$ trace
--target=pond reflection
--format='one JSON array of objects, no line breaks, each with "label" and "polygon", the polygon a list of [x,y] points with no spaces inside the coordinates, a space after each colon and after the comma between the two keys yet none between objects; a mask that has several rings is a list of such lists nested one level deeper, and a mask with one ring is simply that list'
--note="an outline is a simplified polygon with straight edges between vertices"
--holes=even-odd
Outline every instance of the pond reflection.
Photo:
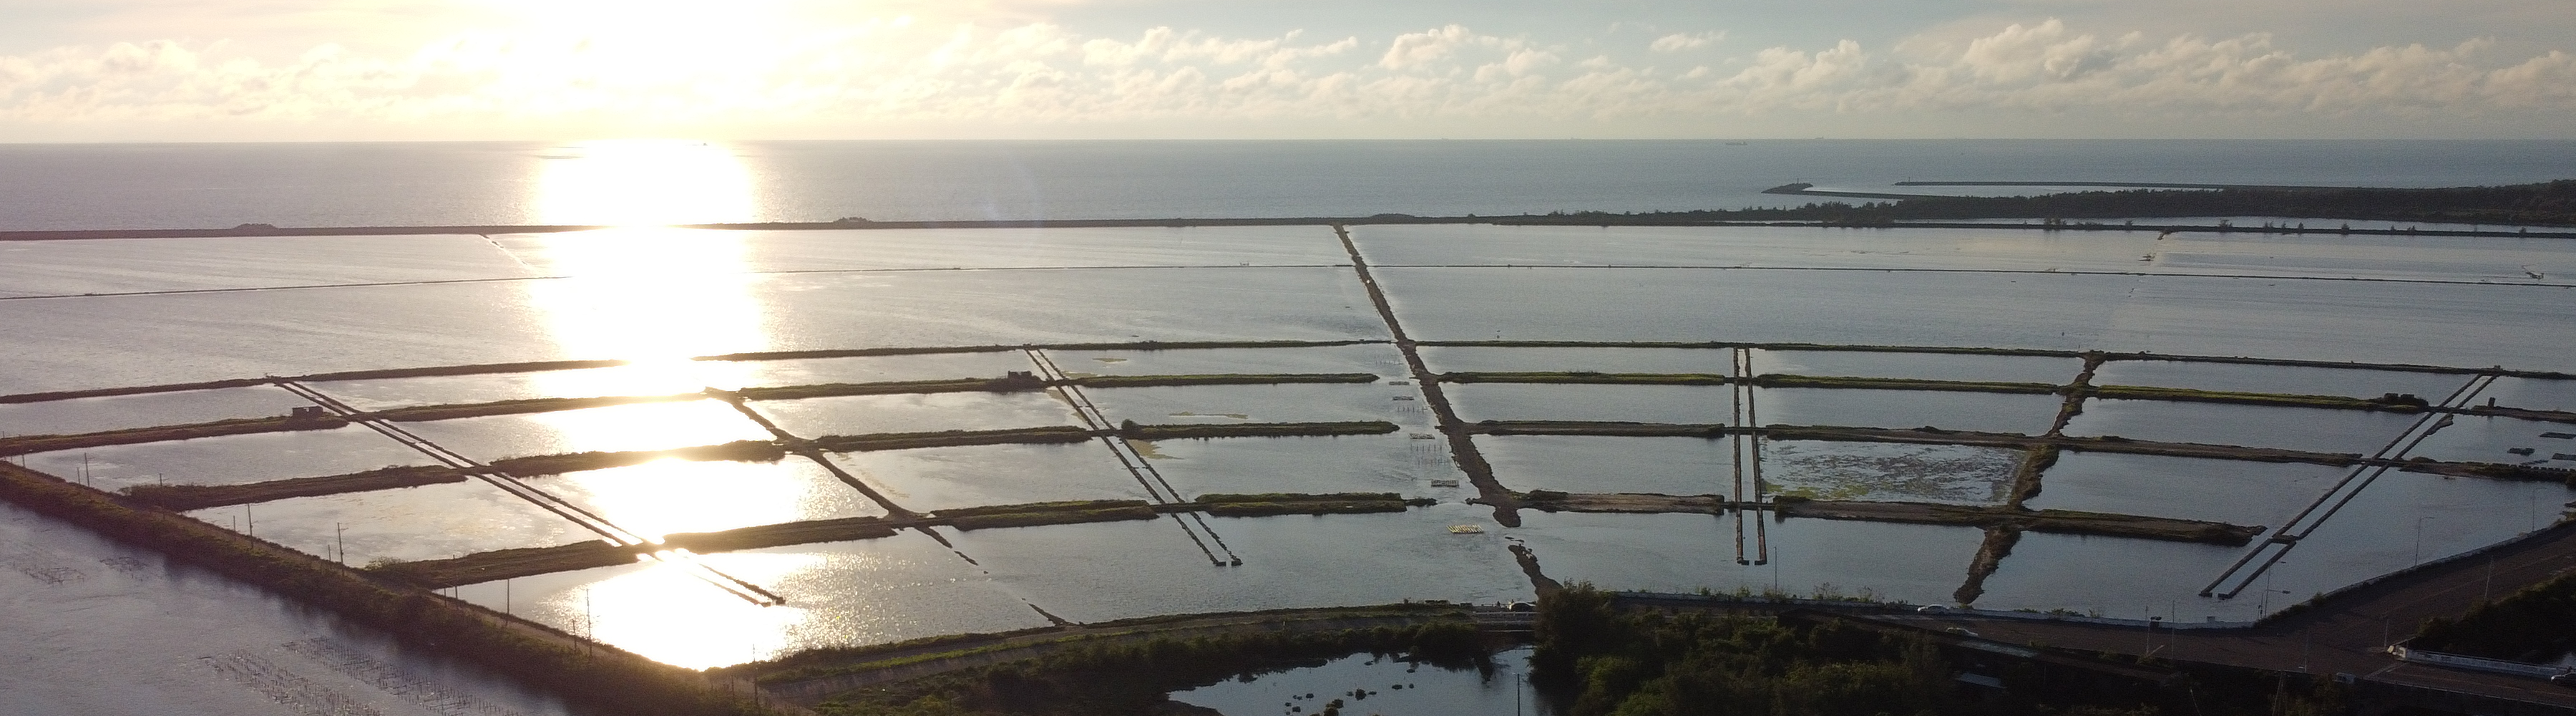
[{"label": "pond reflection", "polygon": [[[750,221],[753,203],[746,171],[728,148],[698,142],[621,140],[570,144],[549,157],[533,201],[546,224],[612,227],[523,237],[521,260],[554,279],[529,283],[530,302],[564,357],[626,361],[620,368],[532,373],[538,392],[551,396],[672,395],[742,387],[748,372],[733,363],[691,360],[693,356],[768,349],[768,316],[745,271],[745,240],[738,234],[674,228],[672,224]],[[707,560],[679,551],[577,590],[544,596],[537,618],[657,660],[694,667],[756,659],[782,647],[780,636],[809,618],[797,605],[761,606],[727,582],[773,586],[816,561],[795,555],[725,560],[722,572],[708,572]],[[735,480],[716,485],[674,484],[728,471],[685,463],[660,462],[623,469],[620,476],[660,483],[661,489],[579,490],[601,518],[652,542],[676,524],[751,525],[794,519],[801,501],[821,498],[797,480]],[[767,435],[727,405],[710,401],[552,412],[524,416],[525,424],[549,435],[541,444],[521,447],[550,453],[668,448],[720,443]],[[706,499],[711,487],[722,490],[722,499]]]}]

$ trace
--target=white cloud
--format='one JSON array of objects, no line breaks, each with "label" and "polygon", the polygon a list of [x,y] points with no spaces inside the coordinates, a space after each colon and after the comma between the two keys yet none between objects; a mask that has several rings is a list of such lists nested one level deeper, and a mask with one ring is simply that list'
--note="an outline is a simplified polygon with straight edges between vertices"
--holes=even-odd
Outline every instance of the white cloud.
[{"label": "white cloud", "polygon": [[801,32],[676,42],[667,36],[458,34],[425,44],[406,55],[375,56],[325,44],[288,60],[260,62],[223,43],[132,42],[0,56],[0,128],[143,122],[178,134],[196,126],[295,126],[299,123],[397,127],[498,127],[652,123],[669,126],[1100,125],[1147,122],[1436,120],[1474,125],[1506,120],[1564,125],[1642,118],[1690,121],[1801,112],[1898,117],[1997,112],[2045,118],[2074,111],[2198,120],[2232,117],[2341,118],[2511,115],[2563,136],[2576,109],[2576,57],[2562,51],[2502,57],[2484,40],[2444,48],[2397,44],[2344,54],[2302,55],[2261,33],[2219,38],[2077,31],[2056,20],[2007,25],[1982,36],[1921,51],[1874,50],[1850,39],[1815,48],[1766,47],[1728,56],[1700,53],[1685,67],[1657,68],[1660,54],[1715,46],[1722,33],[1660,36],[1641,54],[1598,53],[1586,38],[1501,37],[1453,25],[1377,38],[1230,37],[1161,26],[1123,37],[1091,37],[1051,24],[941,26],[888,18]]},{"label": "white cloud", "polygon": [[1669,34],[1653,40],[1647,47],[1656,52],[1676,52],[1706,47],[1715,44],[1724,38],[1725,34],[1721,30],[1696,34]]}]

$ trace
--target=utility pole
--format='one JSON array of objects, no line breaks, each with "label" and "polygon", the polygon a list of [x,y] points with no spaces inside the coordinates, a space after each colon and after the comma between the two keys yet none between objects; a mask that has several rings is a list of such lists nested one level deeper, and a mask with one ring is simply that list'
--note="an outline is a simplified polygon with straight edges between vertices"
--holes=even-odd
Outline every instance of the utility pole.
[{"label": "utility pole", "polygon": [[2488,602],[2491,598],[2492,586],[2495,564],[2495,557],[2490,555],[2480,601],[2481,604]]},{"label": "utility pole", "polygon": [[335,553],[340,564],[346,566],[345,543],[345,525],[341,522],[335,522],[335,536],[336,544]]},{"label": "utility pole", "polygon": [[2419,516],[2415,531],[2414,564],[2420,566],[2421,562],[2421,549],[2423,526],[2426,521],[2433,518],[2427,514],[2426,516]]}]

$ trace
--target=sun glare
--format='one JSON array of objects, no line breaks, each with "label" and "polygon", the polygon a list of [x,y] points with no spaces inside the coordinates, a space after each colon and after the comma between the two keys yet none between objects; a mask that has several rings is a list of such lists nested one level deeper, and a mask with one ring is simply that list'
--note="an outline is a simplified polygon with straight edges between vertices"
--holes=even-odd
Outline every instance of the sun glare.
[{"label": "sun glare", "polygon": [[749,175],[737,156],[728,148],[704,142],[673,140],[604,140],[578,143],[556,148],[546,159],[537,196],[537,217],[542,223],[558,225],[596,225],[629,227],[754,221],[754,202]]}]

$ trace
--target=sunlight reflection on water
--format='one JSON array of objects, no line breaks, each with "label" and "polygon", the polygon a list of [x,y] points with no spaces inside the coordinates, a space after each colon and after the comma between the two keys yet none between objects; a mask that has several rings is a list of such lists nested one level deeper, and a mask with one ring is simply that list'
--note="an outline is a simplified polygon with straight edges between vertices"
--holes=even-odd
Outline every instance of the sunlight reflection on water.
[{"label": "sunlight reflection on water", "polygon": [[[747,172],[729,148],[698,142],[622,140],[586,142],[560,148],[541,174],[536,201],[544,223],[614,228],[537,236],[525,262],[557,278],[527,287],[562,355],[629,361],[620,369],[537,373],[537,385],[548,395],[666,395],[742,387],[749,371],[733,363],[690,360],[696,355],[769,349],[767,310],[753,294],[740,235],[671,228],[671,224],[749,221],[755,205]],[[697,667],[765,657],[784,646],[778,636],[809,620],[809,611],[794,604],[762,608],[708,584],[682,565],[654,563],[580,589],[555,593],[539,609],[559,624],[577,624],[596,639],[667,663]],[[602,516],[655,541],[674,524],[763,524],[795,518],[799,501],[820,497],[791,481],[725,481],[723,499],[705,499],[704,489],[626,490],[590,495]],[[555,453],[713,444],[740,437],[748,419],[709,400],[686,409],[565,411],[534,416],[535,423],[552,432]],[[772,586],[820,563],[810,554],[721,559],[725,573],[751,583]],[[669,482],[720,477],[722,468],[665,462],[625,469],[623,478]]]}]

